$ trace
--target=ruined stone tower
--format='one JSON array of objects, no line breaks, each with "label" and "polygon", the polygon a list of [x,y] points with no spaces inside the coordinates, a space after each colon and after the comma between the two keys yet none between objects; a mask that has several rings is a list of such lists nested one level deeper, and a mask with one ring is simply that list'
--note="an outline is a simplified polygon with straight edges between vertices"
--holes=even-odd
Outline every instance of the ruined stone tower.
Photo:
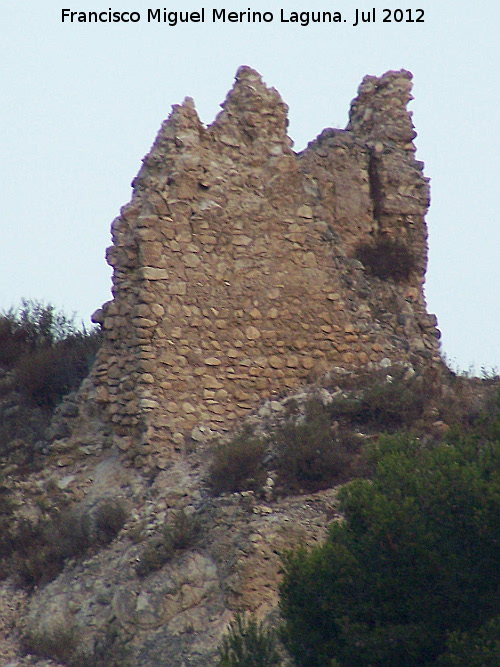
[{"label": "ruined stone tower", "polygon": [[[300,154],[293,153],[287,133],[287,107],[275,89],[266,87],[257,72],[242,66],[217,118],[207,129],[200,123],[191,98],[174,107],[133,183],[133,197],[112,225],[113,243],[106,256],[113,269],[113,299],[93,316],[103,326],[104,342],[92,375],[96,395],[121,449],[147,454],[153,451],[167,457],[197,427],[225,431],[266,399],[320,378],[331,366],[353,367],[392,362],[431,363],[439,361],[436,318],[426,313],[423,289],[427,258],[425,214],[429,203],[428,180],[422,174],[423,164],[415,159],[414,130],[407,105],[411,98],[411,74],[403,70],[364,79],[353,102],[346,130],[327,129]],[[402,275],[384,275],[370,267],[365,250],[388,247],[386,240],[412,258]]]}]

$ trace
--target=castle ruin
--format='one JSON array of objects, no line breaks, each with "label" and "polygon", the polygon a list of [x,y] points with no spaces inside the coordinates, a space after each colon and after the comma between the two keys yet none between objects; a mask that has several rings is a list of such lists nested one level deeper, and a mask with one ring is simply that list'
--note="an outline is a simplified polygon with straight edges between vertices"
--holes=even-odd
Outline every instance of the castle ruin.
[{"label": "castle ruin", "polygon": [[[426,363],[440,362],[436,316],[427,314],[423,290],[427,259],[427,232],[424,218],[429,204],[429,187],[422,163],[415,159],[415,132],[407,106],[411,98],[411,74],[404,70],[364,78],[351,108],[347,129],[326,129],[300,153],[294,153],[287,132],[287,107],[276,90],[265,86],[257,72],[242,66],[214,124],[204,128],[189,97],[165,121],[133,184],[132,198],[112,225],[112,243],[106,259],[113,268],[113,299],[92,316],[102,326],[104,338],[90,381],[119,449],[145,456],[156,452],[167,458],[197,429],[225,432],[264,401],[316,380],[332,367],[354,368],[399,362]],[[377,272],[378,249],[397,248],[406,264],[401,274]],[[373,267],[368,260],[371,247],[376,260]]]}]

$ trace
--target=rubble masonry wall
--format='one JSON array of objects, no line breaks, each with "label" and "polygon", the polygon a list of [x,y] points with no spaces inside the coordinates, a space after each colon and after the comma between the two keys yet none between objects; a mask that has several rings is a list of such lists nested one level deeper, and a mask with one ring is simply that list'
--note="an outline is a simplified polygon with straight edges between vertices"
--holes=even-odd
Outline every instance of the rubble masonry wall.
[{"label": "rubble masonry wall", "polygon": [[[388,359],[392,362],[439,361],[439,334],[435,317],[426,313],[423,289],[427,258],[427,232],[424,218],[429,204],[429,180],[422,175],[423,164],[415,159],[414,130],[407,105],[410,100],[411,74],[403,70],[378,77],[365,77],[354,100],[346,130],[327,129],[300,154],[294,153],[287,135],[287,109],[276,90],[267,88],[256,71],[242,66],[216,120],[208,129],[201,124],[191,99],[172,109],[133,184],[133,197],[112,225],[112,244],[106,256],[113,269],[113,299],[93,316],[102,326],[105,338],[92,375],[96,398],[110,422],[117,443],[124,451],[139,446],[142,453],[157,451],[168,457],[197,426],[218,432],[227,430],[264,400],[316,380],[332,366],[353,368]],[[373,277],[355,257],[358,244],[386,237],[404,242],[417,262],[408,280],[397,282]]]}]

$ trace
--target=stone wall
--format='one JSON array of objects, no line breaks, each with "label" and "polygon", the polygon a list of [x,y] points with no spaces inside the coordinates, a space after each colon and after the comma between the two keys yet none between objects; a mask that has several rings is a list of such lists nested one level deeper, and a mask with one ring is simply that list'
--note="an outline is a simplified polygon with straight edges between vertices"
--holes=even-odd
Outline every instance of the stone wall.
[{"label": "stone wall", "polygon": [[[168,457],[196,427],[225,431],[265,400],[317,379],[332,366],[354,367],[399,361],[432,363],[439,362],[437,320],[426,312],[423,287],[427,258],[425,214],[429,203],[428,180],[422,174],[423,164],[415,160],[414,131],[407,105],[411,97],[411,74],[403,70],[365,78],[352,105],[347,130],[327,129],[300,154],[294,153],[287,135],[287,108],[275,89],[267,88],[254,70],[242,66],[214,124],[204,128],[189,97],[165,121],[133,184],[133,198],[112,225],[113,245],[107,250],[107,260],[113,267],[113,299],[93,316],[104,329],[104,342],[92,375],[97,397],[111,423],[117,444],[124,450],[145,453],[156,451]],[[373,276],[356,257],[360,243],[374,244],[385,238],[396,239],[409,249],[415,262],[411,274],[398,281]]]}]

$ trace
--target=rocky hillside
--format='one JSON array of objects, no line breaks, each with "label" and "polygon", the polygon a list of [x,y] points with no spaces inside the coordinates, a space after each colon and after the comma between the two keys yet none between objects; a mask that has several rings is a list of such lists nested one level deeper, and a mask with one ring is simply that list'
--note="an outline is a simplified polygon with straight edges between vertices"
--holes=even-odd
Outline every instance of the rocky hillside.
[{"label": "rocky hillside", "polygon": [[[114,299],[93,315],[103,332],[95,364],[77,391],[73,379],[54,392],[50,373],[35,398],[19,391],[22,376],[34,388],[34,358],[22,371],[4,359],[0,384],[1,445],[0,476],[0,661],[2,665],[180,667],[218,666],[217,648],[235,612],[246,611],[277,626],[281,556],[296,545],[321,542],[331,521],[341,521],[335,500],[339,484],[371,472],[364,450],[384,432],[410,429],[426,443],[438,442],[449,429],[466,428],[488,410],[492,381],[457,378],[441,362],[436,318],[426,312],[423,288],[427,257],[425,214],[429,200],[428,183],[415,156],[414,131],[408,110],[412,75],[404,70],[364,79],[353,104],[347,130],[327,129],[300,154],[293,153],[287,134],[286,104],[252,69],[243,67],[214,124],[202,127],[191,100],[173,109],[135,181],[133,198],[112,225],[113,243],[107,258],[114,268]],[[60,381],[79,337],[68,331],[61,342],[44,343],[37,362],[45,370],[54,355]]]},{"label": "rocky hillside", "polygon": [[[172,665],[218,665],[217,648],[236,610],[251,611],[271,624],[276,623],[281,561],[280,554],[301,543],[311,545],[323,539],[330,521],[340,520],[336,510],[336,488],[351,477],[369,475],[369,467],[363,459],[364,446],[378,437],[379,432],[411,428],[427,441],[438,441],[449,428],[478,420],[491,392],[490,381],[461,380],[442,370],[433,374],[409,367],[393,367],[362,374],[333,369],[323,382],[280,400],[267,401],[247,419],[243,433],[224,442],[212,442],[199,430],[185,453],[151,475],[137,469],[99,436],[100,423],[86,424],[97,437],[84,441],[76,434],[53,441],[33,472],[4,460],[2,472],[2,510],[12,542],[10,551],[4,547],[4,579],[0,591],[1,618],[0,643],[3,665]],[[60,407],[56,423],[69,419],[79,395],[72,395]]]}]

